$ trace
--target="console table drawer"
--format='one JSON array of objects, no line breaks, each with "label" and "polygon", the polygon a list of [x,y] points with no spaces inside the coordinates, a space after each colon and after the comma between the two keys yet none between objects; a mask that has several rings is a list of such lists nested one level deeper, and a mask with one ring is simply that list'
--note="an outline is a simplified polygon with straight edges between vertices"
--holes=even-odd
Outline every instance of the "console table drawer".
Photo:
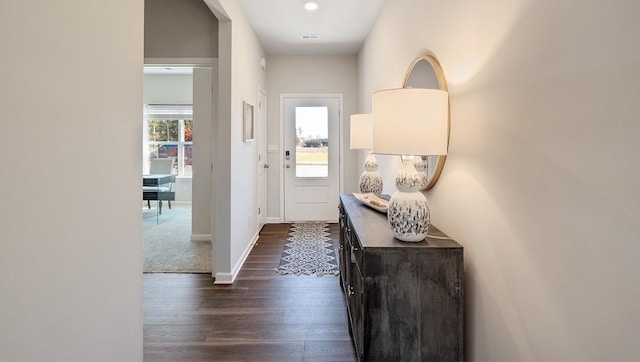
[{"label": "console table drawer", "polygon": [[362,265],[363,256],[363,252],[361,244],[358,239],[356,234],[353,232],[353,228],[349,221],[347,221],[347,228],[348,242],[350,246],[351,253],[354,255],[355,261],[360,269]]}]

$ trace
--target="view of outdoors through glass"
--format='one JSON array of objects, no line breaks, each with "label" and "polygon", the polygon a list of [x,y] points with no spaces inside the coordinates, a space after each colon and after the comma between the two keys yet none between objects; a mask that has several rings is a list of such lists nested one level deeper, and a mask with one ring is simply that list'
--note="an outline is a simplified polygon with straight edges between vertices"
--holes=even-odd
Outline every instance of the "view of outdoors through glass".
[{"label": "view of outdoors through glass", "polygon": [[193,124],[192,120],[174,120],[152,119],[148,121],[148,143],[149,161],[153,158],[174,158],[177,160],[174,167],[174,173],[179,176],[192,177],[192,171]]},{"label": "view of outdoors through glass", "polygon": [[296,141],[295,163],[296,177],[303,178],[307,178],[328,177],[328,153],[329,147],[328,130],[328,107],[295,107],[295,119]]}]

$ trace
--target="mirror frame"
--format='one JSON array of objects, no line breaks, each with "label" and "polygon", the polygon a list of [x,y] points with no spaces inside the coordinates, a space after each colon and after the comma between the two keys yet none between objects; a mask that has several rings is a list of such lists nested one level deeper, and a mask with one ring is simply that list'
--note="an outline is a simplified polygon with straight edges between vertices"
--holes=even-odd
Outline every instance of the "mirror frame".
[{"label": "mirror frame", "polygon": [[[431,66],[436,76],[439,89],[448,92],[448,88],[444,73],[439,63],[436,58],[430,55],[424,55],[416,58],[412,61],[407,70],[402,84],[402,88],[406,88],[411,74],[415,66],[425,61]],[[429,190],[436,184],[442,172],[443,167],[446,160],[447,155],[441,155],[432,157],[437,157],[436,167],[432,178],[428,181],[427,185],[422,190]],[[447,148],[448,148],[450,136],[450,104],[447,120]]]}]

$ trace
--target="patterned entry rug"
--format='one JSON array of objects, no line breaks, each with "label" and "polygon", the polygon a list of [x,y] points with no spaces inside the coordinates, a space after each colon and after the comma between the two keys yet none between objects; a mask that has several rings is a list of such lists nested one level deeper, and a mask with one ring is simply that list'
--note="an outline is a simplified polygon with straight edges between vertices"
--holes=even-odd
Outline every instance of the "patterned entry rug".
[{"label": "patterned entry rug", "polygon": [[292,223],[287,242],[284,246],[279,267],[275,271],[281,274],[309,275],[314,274],[321,276],[326,274],[335,275],[339,275],[339,271],[335,252],[332,241],[328,236],[330,235],[328,223]]}]

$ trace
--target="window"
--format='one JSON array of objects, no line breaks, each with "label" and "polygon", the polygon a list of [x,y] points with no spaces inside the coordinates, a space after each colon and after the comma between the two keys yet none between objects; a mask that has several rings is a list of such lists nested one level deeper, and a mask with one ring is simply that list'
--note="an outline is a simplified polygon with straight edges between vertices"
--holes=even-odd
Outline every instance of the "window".
[{"label": "window", "polygon": [[149,169],[150,160],[154,158],[172,158],[176,159],[176,163],[174,167],[174,173],[179,177],[192,177],[193,120],[192,119],[192,105],[146,105],[145,110],[143,152],[143,157],[144,173],[148,173]]},{"label": "window", "polygon": [[305,107],[295,107],[296,152],[295,164],[296,177],[301,178],[307,178],[328,177],[329,167],[329,136],[328,127],[329,123],[328,112],[328,107],[307,106]]}]

